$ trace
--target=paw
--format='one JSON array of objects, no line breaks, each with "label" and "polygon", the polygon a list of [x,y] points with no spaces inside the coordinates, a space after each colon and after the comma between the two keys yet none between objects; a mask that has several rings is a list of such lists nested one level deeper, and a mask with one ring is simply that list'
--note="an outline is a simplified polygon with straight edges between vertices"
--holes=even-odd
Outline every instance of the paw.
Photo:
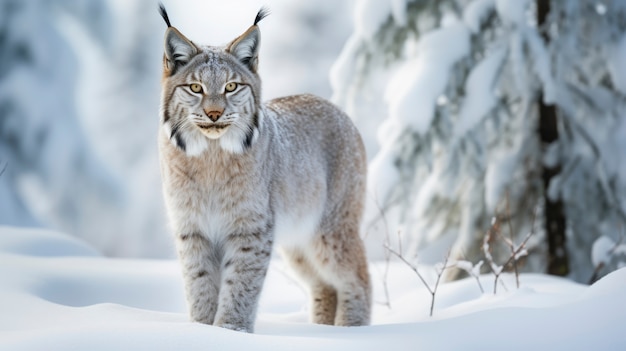
[{"label": "paw", "polygon": [[251,333],[253,332],[252,328],[248,328],[244,326],[232,324],[217,324],[217,326],[235,331],[242,332]]}]

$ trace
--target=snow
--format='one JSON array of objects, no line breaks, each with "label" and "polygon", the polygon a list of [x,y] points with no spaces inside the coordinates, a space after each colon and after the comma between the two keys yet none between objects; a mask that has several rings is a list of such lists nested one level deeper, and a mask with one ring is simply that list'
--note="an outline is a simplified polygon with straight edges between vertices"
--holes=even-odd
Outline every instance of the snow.
[{"label": "snow", "polygon": [[599,266],[599,265],[608,263],[610,260],[611,252],[615,247],[615,242],[611,239],[605,236],[601,236],[595,241],[592,247],[592,262],[595,267]]},{"label": "snow", "polygon": [[409,0],[391,0],[391,13],[395,22],[399,26],[406,26],[408,22],[407,13],[406,14],[407,2]]},{"label": "snow", "polygon": [[424,134],[428,131],[434,117],[434,111],[438,99],[446,87],[451,68],[454,64],[469,53],[470,32],[464,24],[457,23],[427,34],[420,40],[417,50],[417,59],[407,60],[406,64],[397,71],[389,83],[385,96],[389,104],[390,119],[398,121],[403,126],[407,126],[419,134]]},{"label": "snow", "polygon": [[529,0],[519,0],[515,1],[503,0],[496,0],[496,8],[500,16],[504,22],[511,23],[519,25],[525,25],[527,11]]},{"label": "snow", "polygon": [[[389,17],[393,9],[395,14],[397,12],[399,1],[382,0],[360,0],[355,4],[354,11],[354,19],[355,33],[359,36],[366,39],[372,39],[379,29]],[[406,22],[406,18],[398,18]]]},{"label": "snow", "polygon": [[617,242],[610,238],[606,236],[601,236],[594,241],[591,251],[591,260],[594,266],[597,269],[609,264],[613,258],[617,258],[620,264],[625,263],[620,260],[620,256],[626,256],[626,244],[622,244],[623,237]]},{"label": "snow", "polygon": [[615,47],[608,55],[608,68],[615,86],[622,94],[626,94],[626,65],[623,64],[623,60],[626,55],[626,35],[623,35],[617,42]]},{"label": "snow", "polygon": [[[594,274],[591,253],[592,244],[600,235],[616,239],[616,228],[622,228],[626,218],[626,182],[624,102],[626,91],[626,38],[622,27],[625,1],[551,1],[550,13],[540,27],[535,2],[528,0],[469,0],[446,2],[427,1],[405,7],[405,16],[398,16],[401,1],[359,1],[357,7],[354,33],[333,69],[334,101],[348,112],[361,132],[368,153],[369,165],[368,190],[375,199],[375,206],[368,204],[365,219],[370,247],[379,246],[400,231],[405,246],[432,257],[452,247],[451,260],[469,259],[476,261],[482,259],[479,243],[491,216],[512,211],[512,237],[521,237],[530,230],[532,209],[537,209],[537,224],[545,218],[544,196],[562,201],[568,232],[567,249],[570,262],[570,278],[584,283]],[[544,145],[537,134],[540,116],[536,101],[541,96],[545,104],[556,106],[559,136],[551,145]],[[524,269],[528,271],[545,271],[547,254],[544,226],[537,225],[536,238],[531,241]],[[546,195],[541,177],[543,166],[557,167],[562,173],[552,178]],[[624,257],[613,256],[601,274],[623,265]]]},{"label": "snow", "polygon": [[378,153],[377,157],[372,161],[368,181],[368,191],[372,197],[379,202],[378,206],[380,206],[380,196],[382,196],[389,193],[391,187],[397,179],[397,173],[393,171],[393,163],[395,159],[393,152],[390,148],[386,148]]},{"label": "snow", "polygon": [[468,131],[475,127],[495,106],[498,98],[495,96],[494,87],[498,73],[506,55],[506,51],[501,48],[477,64],[470,73],[466,83],[465,89],[467,96],[463,103],[458,122],[455,125],[455,132],[458,136],[462,136]]},{"label": "snow", "polygon": [[[559,278],[533,274],[521,275],[521,289],[514,289],[514,277],[504,276],[508,291],[501,289],[499,294],[481,293],[475,280],[469,279],[441,285],[436,296],[434,317],[427,317],[431,297],[409,268],[398,262],[390,262],[388,282],[390,308],[380,304],[374,305],[373,326],[351,328],[313,325],[306,319],[306,298],[299,286],[285,274],[280,259],[273,259],[261,299],[255,334],[246,334],[189,322],[186,315],[179,265],[175,260],[114,259],[103,257],[80,240],[58,233],[0,226],[0,311],[0,350],[140,350],[199,350],[208,348],[218,350],[336,350],[425,349],[448,350],[499,349],[526,350],[530,347],[581,350],[593,348],[606,350],[617,349],[626,342],[626,335],[621,331],[626,320],[626,308],[622,302],[626,289],[626,269],[615,271],[589,287]],[[382,280],[374,273],[384,269],[385,262],[373,262],[374,300],[384,300]],[[479,278],[486,288],[493,283],[493,276],[484,275]],[[422,267],[427,279],[434,280],[432,267]]]},{"label": "snow", "polygon": [[466,25],[471,29],[472,33],[479,33],[482,23],[494,8],[495,4],[494,0],[477,0],[467,5],[463,12],[463,19]]},{"label": "snow", "polygon": [[543,99],[545,104],[554,104],[556,97],[556,83],[552,75],[551,69],[551,59],[550,54],[546,48],[543,40],[536,31],[525,30],[521,32],[524,34],[524,38],[530,49],[534,61],[534,70],[537,75],[543,84]]},{"label": "snow", "polygon": [[[481,268],[484,262],[485,261],[480,261],[476,264],[475,265],[471,262],[469,261],[462,260],[454,262],[452,265],[449,266],[453,266],[466,272],[471,276],[474,277],[479,277]],[[482,287],[481,290],[482,292]]]},{"label": "snow", "polygon": [[[153,146],[163,27],[152,0],[132,2],[118,0],[84,5],[72,2],[25,2],[24,11],[6,16],[9,42],[25,42],[33,57],[31,67],[18,60],[6,65],[12,71],[0,81],[2,99],[18,108],[0,118],[0,195],[0,216],[3,224],[54,226],[90,242],[95,248],[64,234],[30,229],[0,228],[0,349],[205,349],[207,345],[216,349],[374,349],[395,347],[401,349],[527,349],[531,347],[566,349],[618,349],[624,342],[624,269],[613,272],[590,288],[544,275],[522,275],[521,289],[516,291],[513,277],[504,274],[496,296],[479,291],[493,291],[494,276],[485,275],[440,286],[433,319],[428,317],[430,296],[410,270],[398,262],[390,262],[387,299],[380,272],[386,271],[384,262],[371,262],[376,304],[372,327],[345,329],[308,324],[306,296],[277,259],[273,261],[262,300],[255,336],[187,323],[179,266],[175,260],[110,259],[102,255],[170,257],[174,251],[163,219],[158,168]],[[406,0],[355,0],[350,12],[348,2],[272,0],[272,16],[263,22],[262,67],[265,98],[307,91],[330,96],[325,74],[349,31],[351,11],[356,29],[333,69],[334,100],[350,114],[363,134],[370,162],[368,221],[381,220],[391,242],[399,230],[406,248],[411,248],[410,236],[427,248],[419,258],[422,263],[453,246],[472,254],[469,234],[485,231],[485,219],[496,214],[505,193],[515,198],[533,198],[536,169],[521,167],[537,161],[563,166],[565,176],[552,178],[550,196],[564,199],[572,226],[568,242],[574,280],[587,281],[594,264],[607,263],[603,273],[625,265],[626,244],[617,245],[616,231],[624,223],[617,210],[626,208],[624,95],[626,91],[626,37],[618,27],[622,3],[553,2],[553,7],[565,15],[550,17],[550,45],[543,43],[533,19],[531,0],[470,0],[461,13],[433,1],[418,9]],[[187,35],[201,43],[224,44],[245,29],[264,0],[211,3],[195,0],[166,3],[173,22]],[[568,136],[542,156],[528,133],[536,131],[536,117],[524,101],[532,99],[541,88],[545,102],[558,104]],[[395,37],[409,26],[419,29],[396,47],[399,56],[394,59],[380,42]],[[456,264],[473,275],[478,275],[480,255]],[[542,247],[531,248],[527,269],[541,270],[534,262]],[[420,266],[432,283],[435,277],[433,267]],[[369,236],[368,253],[383,246]],[[33,85],[46,92],[33,104]],[[522,233],[528,230],[527,218],[514,226]],[[408,141],[400,139],[406,131],[420,135]],[[406,152],[416,151],[416,156],[407,162]],[[499,20],[485,22],[493,12]]]},{"label": "snow", "polygon": [[496,213],[503,194],[507,186],[507,182],[515,172],[515,168],[519,162],[519,154],[509,149],[517,150],[517,147],[511,147],[510,149],[503,147],[499,150],[494,150],[490,159],[486,167],[485,176],[485,206],[489,213]]}]

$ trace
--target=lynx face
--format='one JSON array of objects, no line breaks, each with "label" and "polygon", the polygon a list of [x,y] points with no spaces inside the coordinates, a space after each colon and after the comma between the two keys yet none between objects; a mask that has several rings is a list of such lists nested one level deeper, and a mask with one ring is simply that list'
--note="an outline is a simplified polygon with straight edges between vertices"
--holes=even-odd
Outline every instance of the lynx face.
[{"label": "lynx face", "polygon": [[258,28],[254,27],[225,47],[198,46],[187,39],[173,27],[168,28],[166,36],[166,49],[164,57],[163,100],[161,115],[164,131],[172,142],[190,156],[196,156],[203,152],[211,143],[218,143],[221,148],[232,153],[240,153],[250,146],[257,136],[261,124],[258,108],[260,100],[260,80],[256,72],[257,58],[257,49],[259,42]]}]

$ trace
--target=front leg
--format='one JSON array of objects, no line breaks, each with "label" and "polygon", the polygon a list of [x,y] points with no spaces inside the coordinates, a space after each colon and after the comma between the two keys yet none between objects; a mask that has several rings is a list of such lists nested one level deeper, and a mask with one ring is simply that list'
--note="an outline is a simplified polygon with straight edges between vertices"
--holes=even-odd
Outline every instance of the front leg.
[{"label": "front leg", "polygon": [[176,244],[179,258],[182,268],[186,294],[189,310],[192,321],[208,324],[213,324],[217,309],[220,277],[219,266],[219,253],[216,247],[209,242],[205,237],[198,233],[177,235]]},{"label": "front leg", "polygon": [[219,296],[219,305],[215,321],[215,325],[238,331],[253,332],[259,297],[270,260],[272,245],[272,234],[268,231],[249,234],[230,235],[224,244],[224,257],[222,271],[221,288]]}]

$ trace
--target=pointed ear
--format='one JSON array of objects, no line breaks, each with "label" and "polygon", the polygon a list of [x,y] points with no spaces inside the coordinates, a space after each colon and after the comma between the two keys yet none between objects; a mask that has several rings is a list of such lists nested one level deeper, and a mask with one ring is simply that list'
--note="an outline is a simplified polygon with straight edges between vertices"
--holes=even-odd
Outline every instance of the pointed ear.
[{"label": "pointed ear", "polygon": [[238,59],[255,74],[257,72],[258,64],[258,55],[260,44],[260,31],[257,24],[270,13],[267,8],[263,7],[259,11],[256,16],[253,25],[243,34],[229,44],[226,50],[228,52]]},{"label": "pointed ear", "polygon": [[247,30],[246,32],[229,44],[227,51],[234,56],[254,73],[257,73],[258,61],[258,55],[260,44],[260,31],[258,26],[254,25]]},{"label": "pointed ear", "polygon": [[174,27],[168,27],[165,36],[164,70],[169,75],[175,74],[177,70],[188,63],[199,51],[196,46]]}]

